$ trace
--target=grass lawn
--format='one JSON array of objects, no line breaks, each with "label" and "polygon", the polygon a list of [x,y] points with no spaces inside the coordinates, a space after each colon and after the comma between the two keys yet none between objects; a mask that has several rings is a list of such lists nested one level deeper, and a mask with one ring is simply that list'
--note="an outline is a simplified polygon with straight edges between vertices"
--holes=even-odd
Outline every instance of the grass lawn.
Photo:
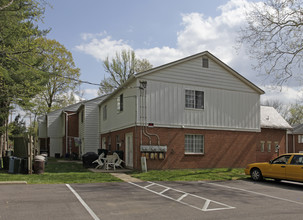
[{"label": "grass lawn", "polygon": [[175,170],[165,170],[149,171],[145,173],[133,173],[132,176],[136,178],[147,181],[187,181],[210,180],[233,180],[247,178],[244,174],[244,169],[242,168],[215,168],[213,169],[197,169]]},{"label": "grass lawn", "polygon": [[45,172],[42,174],[37,175],[37,174],[28,175],[26,174],[8,174],[7,171],[0,171],[0,181],[27,181],[28,184],[52,184],[75,183],[86,183],[109,182],[121,182],[121,180],[107,173],[94,173],[85,168],[81,164],[74,162],[58,162],[55,158],[50,158],[45,168]]}]

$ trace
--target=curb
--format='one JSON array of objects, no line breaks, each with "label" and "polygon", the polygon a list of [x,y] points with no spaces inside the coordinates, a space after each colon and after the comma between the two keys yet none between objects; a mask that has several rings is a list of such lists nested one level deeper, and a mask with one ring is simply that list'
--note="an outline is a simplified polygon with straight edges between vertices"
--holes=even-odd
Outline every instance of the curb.
[{"label": "curb", "polygon": [[27,182],[25,181],[0,181],[0,185],[7,185],[18,184],[16,185],[21,184],[27,184]]}]

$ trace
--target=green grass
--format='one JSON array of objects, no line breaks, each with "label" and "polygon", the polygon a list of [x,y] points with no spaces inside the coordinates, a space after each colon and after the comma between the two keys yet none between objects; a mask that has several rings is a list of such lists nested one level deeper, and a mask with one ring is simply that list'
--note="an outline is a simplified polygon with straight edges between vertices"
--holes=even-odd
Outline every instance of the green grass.
[{"label": "green grass", "polygon": [[55,159],[51,158],[45,167],[45,172],[42,174],[37,175],[37,174],[28,175],[26,174],[8,174],[7,171],[0,171],[0,181],[27,181],[28,184],[52,184],[75,183],[87,183],[110,182],[121,182],[121,180],[107,173],[93,173],[87,169],[83,168],[82,164],[74,162],[59,162]]},{"label": "green grass", "polygon": [[197,169],[175,170],[155,170],[149,171],[145,173],[133,173],[132,176],[140,179],[146,181],[187,181],[210,180],[233,180],[247,178],[244,174],[244,168],[215,168],[213,169]]}]

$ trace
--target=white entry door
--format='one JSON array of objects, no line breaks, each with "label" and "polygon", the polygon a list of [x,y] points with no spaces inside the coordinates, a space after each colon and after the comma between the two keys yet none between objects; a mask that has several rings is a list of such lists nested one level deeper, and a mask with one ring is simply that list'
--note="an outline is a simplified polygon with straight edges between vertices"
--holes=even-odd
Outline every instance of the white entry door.
[{"label": "white entry door", "polygon": [[125,162],[127,167],[131,167],[132,169],[133,165],[133,133],[126,133],[125,136],[125,144],[126,142],[125,149]]}]

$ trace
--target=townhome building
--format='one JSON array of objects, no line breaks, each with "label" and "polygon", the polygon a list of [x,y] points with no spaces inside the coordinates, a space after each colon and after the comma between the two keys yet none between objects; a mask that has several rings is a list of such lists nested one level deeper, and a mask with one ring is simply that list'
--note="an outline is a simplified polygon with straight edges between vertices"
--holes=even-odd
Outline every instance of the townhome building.
[{"label": "townhome building", "polygon": [[[270,115],[262,124],[261,115],[262,109],[260,105],[260,97],[264,91],[242,76],[206,50],[201,53],[191,56],[133,75],[119,88],[103,100],[100,105],[99,127],[101,143],[100,148],[106,149],[111,152],[121,149],[124,153],[124,159],[127,167],[141,170],[141,158],[145,158],[148,169],[208,168],[213,167],[243,167],[248,163],[270,158],[276,155],[287,151],[286,132],[290,127],[281,116],[279,125],[274,125]],[[264,115],[270,114],[279,115],[273,108],[263,108]]]}]

